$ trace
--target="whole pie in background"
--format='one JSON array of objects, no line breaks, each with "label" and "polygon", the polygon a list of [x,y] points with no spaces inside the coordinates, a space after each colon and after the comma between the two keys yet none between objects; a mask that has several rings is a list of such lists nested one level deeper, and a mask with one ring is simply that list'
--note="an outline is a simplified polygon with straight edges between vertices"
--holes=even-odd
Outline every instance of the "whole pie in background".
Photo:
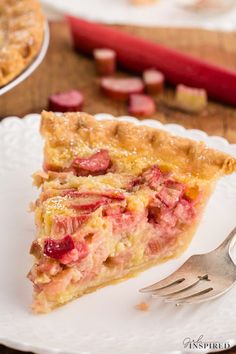
[{"label": "whole pie in background", "polygon": [[0,5],[0,88],[12,80],[22,72],[32,61],[37,55],[40,50],[43,41],[44,33],[44,18],[40,4],[37,0],[1,0]]}]

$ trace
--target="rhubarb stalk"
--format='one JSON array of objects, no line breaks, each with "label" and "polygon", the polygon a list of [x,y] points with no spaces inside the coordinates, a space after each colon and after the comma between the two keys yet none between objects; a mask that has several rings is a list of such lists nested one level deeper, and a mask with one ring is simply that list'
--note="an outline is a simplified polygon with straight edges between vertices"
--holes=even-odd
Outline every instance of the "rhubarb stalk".
[{"label": "rhubarb stalk", "polygon": [[207,62],[182,53],[178,51],[150,41],[121,31],[108,26],[94,23],[78,18],[71,16],[67,16],[68,21],[71,28],[75,48],[80,51],[87,54],[92,54],[95,48],[108,48],[112,49],[116,52],[118,63],[123,67],[131,71],[141,73],[145,70],[151,68],[155,68],[163,73],[167,81],[175,85],[182,84],[192,87],[205,89],[210,97],[225,103],[236,105],[236,72]]}]

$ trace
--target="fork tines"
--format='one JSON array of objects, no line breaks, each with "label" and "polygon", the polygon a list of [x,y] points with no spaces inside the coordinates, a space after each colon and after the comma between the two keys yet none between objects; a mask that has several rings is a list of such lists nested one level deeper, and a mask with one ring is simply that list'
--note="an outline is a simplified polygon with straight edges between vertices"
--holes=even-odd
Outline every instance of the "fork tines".
[{"label": "fork tines", "polygon": [[213,287],[209,285],[210,279],[209,281],[208,275],[200,276],[189,276],[176,278],[175,273],[161,281],[140,290],[140,292],[145,293],[151,293],[153,298],[163,298],[167,302],[174,302],[178,303],[189,302],[200,302],[205,300],[205,294],[211,292],[211,296],[214,294]]}]

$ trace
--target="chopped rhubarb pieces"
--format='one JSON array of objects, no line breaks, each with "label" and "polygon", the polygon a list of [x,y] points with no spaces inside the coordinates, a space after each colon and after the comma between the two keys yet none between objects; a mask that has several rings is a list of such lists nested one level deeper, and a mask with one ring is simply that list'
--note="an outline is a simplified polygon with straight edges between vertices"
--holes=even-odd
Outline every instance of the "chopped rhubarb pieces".
[{"label": "chopped rhubarb pieces", "polygon": [[70,207],[78,211],[89,213],[93,212],[99,208],[101,206],[109,204],[113,202],[120,202],[126,199],[123,193],[117,192],[110,192],[112,191],[106,192],[105,191],[99,192],[75,192],[77,191],[65,194],[71,198],[72,196],[72,201],[70,202],[69,200],[70,206]]},{"label": "chopped rhubarb pieces", "polygon": [[126,188],[127,191],[130,192],[135,191],[133,190],[138,189],[142,180],[142,177],[138,176],[140,177],[135,177],[130,179],[130,181],[128,181]]},{"label": "chopped rhubarb pieces", "polygon": [[145,70],[149,68],[155,68],[161,71],[165,76],[167,81],[175,85],[182,83],[185,85],[204,88],[210,97],[232,105],[236,105],[236,75],[235,71],[218,66],[173,49],[128,33],[124,31],[106,25],[90,22],[80,18],[71,16],[67,16],[73,37],[75,48],[87,54],[92,53],[94,48],[101,47],[108,47],[112,49],[117,53],[118,63],[127,70],[141,74]]},{"label": "chopped rhubarb pieces", "polygon": [[156,109],[155,101],[150,96],[142,94],[131,94],[129,100],[129,105],[128,110],[129,114],[140,116],[149,116],[155,113]]},{"label": "chopped rhubarb pieces", "polygon": [[[194,203],[187,199],[183,196],[182,198],[177,197],[171,198],[165,194],[162,202],[158,195],[157,199],[152,201],[149,207],[148,218],[149,222],[154,222],[166,228],[166,232],[172,232],[177,224],[187,224],[191,223],[194,219],[196,215],[195,209],[194,207]],[[159,199],[161,203],[158,202]]]},{"label": "chopped rhubarb pieces", "polygon": [[136,93],[141,93],[144,91],[144,87],[143,83],[141,79],[136,77],[130,78],[110,78],[106,77],[106,78],[101,79],[100,86],[103,93],[107,96],[115,100],[119,100],[124,101],[128,100],[130,95]]},{"label": "chopped rhubarb pieces", "polygon": [[119,205],[111,205],[113,204],[109,205],[105,207],[104,206],[103,212],[103,216],[113,216],[119,214],[119,215],[124,211],[124,207],[123,207]]},{"label": "chopped rhubarb pieces", "polygon": [[159,193],[157,194],[158,198],[163,203],[168,207],[172,207],[176,205],[178,203],[180,196],[180,192],[177,190],[163,187]]},{"label": "chopped rhubarb pieces", "polygon": [[76,202],[74,200],[70,205],[71,208],[76,210],[79,211],[83,211],[89,213],[93,212],[99,208],[100,206],[105,205],[109,203],[109,199],[108,198],[91,196],[90,197],[86,197],[77,199]]},{"label": "chopped rhubarb pieces", "polygon": [[110,75],[114,73],[116,69],[116,53],[112,49],[100,48],[101,49],[96,49],[93,51],[93,55],[96,63],[96,69],[99,75],[107,76]]},{"label": "chopped rhubarb pieces", "polygon": [[88,245],[83,241],[78,241],[80,242],[76,242],[75,248],[63,255],[60,259],[60,263],[64,264],[64,265],[76,262],[78,263],[79,262],[87,256],[89,252],[88,247]]},{"label": "chopped rhubarb pieces", "polygon": [[160,187],[161,183],[163,183],[167,177],[168,176],[167,174],[163,174],[160,169],[157,165],[153,165],[153,166],[149,168],[140,175],[139,176],[134,178],[128,183],[127,187],[127,191],[134,191],[139,189],[141,185],[146,185],[152,189],[155,190]]},{"label": "chopped rhubarb pieces", "polygon": [[158,254],[158,251],[159,253],[161,248],[160,243],[158,240],[159,239],[151,239],[148,243],[146,250],[145,249],[146,254],[153,255]]},{"label": "chopped rhubarb pieces", "polygon": [[98,192],[97,193],[104,197],[105,197],[116,200],[120,201],[125,200],[125,196],[124,193],[123,193],[119,191],[113,190],[109,191],[108,189],[108,191],[104,191]]},{"label": "chopped rhubarb pieces", "polygon": [[109,218],[111,222],[113,227],[113,231],[116,233],[122,233],[128,230],[132,230],[132,228],[137,221],[137,215],[129,211],[123,211],[121,208],[120,212],[108,215],[108,219]]},{"label": "chopped rhubarb pieces", "polygon": [[124,200],[125,198],[124,192],[123,194],[122,192],[115,190],[111,190],[93,191],[80,191],[73,189],[69,190],[64,190],[61,195],[63,196],[67,196],[73,198],[87,197],[91,196],[104,197],[111,199],[120,200]]},{"label": "chopped rhubarb pieces", "polygon": [[159,186],[163,179],[163,176],[161,171],[157,165],[154,165],[142,174],[142,178],[145,183],[147,183],[150,188],[155,189]]},{"label": "chopped rhubarb pieces", "polygon": [[188,223],[192,223],[191,222],[196,215],[196,211],[194,207],[194,202],[193,202],[189,200],[185,197],[183,197],[177,205],[174,211],[174,215],[180,220],[180,222],[188,224]]},{"label": "chopped rhubarb pieces", "polygon": [[91,174],[91,175],[96,174],[105,174],[111,164],[111,160],[109,154],[107,150],[99,150],[98,152],[86,158],[82,158],[78,157],[73,161],[72,166],[72,167],[76,172],[79,175],[85,176]]},{"label": "chopped rhubarb pieces", "polygon": [[82,224],[88,220],[89,216],[89,214],[82,214],[84,215],[68,216],[54,216],[52,219],[52,229],[51,233],[57,235],[64,235],[73,234],[80,228]]},{"label": "chopped rhubarb pieces", "polygon": [[87,256],[88,254],[88,247],[86,243],[87,242],[81,241],[77,242],[76,243],[76,248],[79,254],[78,260],[80,261],[81,260]]},{"label": "chopped rhubarb pieces", "polygon": [[59,259],[67,253],[74,249],[75,247],[75,245],[73,240],[70,235],[66,236],[62,239],[61,240],[57,240],[50,238],[45,240],[44,247],[44,254],[49,257],[55,259]]},{"label": "chopped rhubarb pieces", "polygon": [[149,222],[153,224],[153,223],[157,225],[159,229],[159,232],[165,237],[174,233],[175,232],[174,228],[175,228],[177,222],[177,218],[174,213],[174,209],[171,209],[166,207],[162,205],[155,207],[150,206],[149,211],[148,218]]},{"label": "chopped rhubarb pieces", "polygon": [[183,194],[186,189],[186,185],[184,185],[184,184],[171,179],[168,179],[164,181],[164,183],[165,187],[178,190]]},{"label": "chopped rhubarb pieces", "polygon": [[187,112],[198,113],[200,112],[206,107],[207,103],[207,94],[205,90],[203,89],[193,88],[182,85],[178,85],[176,89],[175,101],[175,105],[177,108]]},{"label": "chopped rhubarb pieces", "polygon": [[158,193],[157,196],[160,200],[163,203],[168,207],[172,207],[176,206],[178,202],[182,197],[184,193],[185,189],[185,186],[182,184],[178,182],[170,180],[168,180],[164,182],[164,186],[162,188]]},{"label": "chopped rhubarb pieces", "polygon": [[75,90],[65,92],[61,92],[54,94],[49,97],[49,110],[56,112],[72,112],[81,111],[83,106],[84,101],[84,97],[83,96],[79,91]]},{"label": "chopped rhubarb pieces", "polygon": [[162,92],[164,87],[164,80],[165,80],[164,76],[161,72],[154,69],[148,69],[143,72],[143,80],[145,85],[145,89],[148,94],[157,94]]}]

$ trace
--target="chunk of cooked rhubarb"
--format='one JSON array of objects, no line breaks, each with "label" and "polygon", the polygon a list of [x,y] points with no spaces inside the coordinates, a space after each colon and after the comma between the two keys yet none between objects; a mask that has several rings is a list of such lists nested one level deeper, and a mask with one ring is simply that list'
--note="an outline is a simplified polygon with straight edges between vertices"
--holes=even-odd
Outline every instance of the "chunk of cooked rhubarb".
[{"label": "chunk of cooked rhubarb", "polygon": [[98,152],[86,158],[82,158],[78,157],[74,160],[71,166],[73,170],[75,170],[76,174],[79,175],[84,176],[102,174],[106,173],[106,172],[111,165],[111,160],[109,154],[107,150],[99,150]]},{"label": "chunk of cooked rhubarb", "polygon": [[89,213],[85,213],[87,214],[73,216],[59,215],[54,216],[52,219],[52,225],[51,234],[58,235],[66,235],[75,233],[81,226],[83,224],[87,221],[89,217]]},{"label": "chunk of cooked rhubarb", "polygon": [[126,231],[131,231],[133,225],[137,224],[138,220],[137,215],[136,215],[132,212],[131,211],[120,208],[112,211],[112,206],[109,210],[109,206],[105,211],[105,216],[111,221],[113,228],[113,232],[118,233],[122,233]]},{"label": "chunk of cooked rhubarb", "polygon": [[184,194],[186,187],[181,183],[175,181],[169,180],[168,180],[164,182],[164,183],[161,190],[158,192],[157,196],[160,200],[162,202],[168,207],[172,207],[176,206],[178,202],[182,197]]},{"label": "chunk of cooked rhubarb", "polygon": [[188,87],[183,85],[178,85],[176,89],[175,102],[176,107],[184,111],[189,112],[198,113],[202,111],[207,105],[207,94],[205,90],[204,89],[200,89]]},{"label": "chunk of cooked rhubarb", "polygon": [[179,203],[177,205],[174,212],[175,216],[179,219],[178,220],[182,222],[187,224],[192,222],[191,221],[196,215],[196,211],[194,205],[195,204],[194,201],[192,201],[184,196],[181,198]]},{"label": "chunk of cooked rhubarb", "polygon": [[112,190],[92,191],[80,191],[76,189],[69,189],[71,190],[66,190],[62,191],[61,195],[64,196],[68,196],[72,198],[89,197],[103,197],[107,198],[121,201],[125,199],[125,197],[124,193],[121,192],[116,190]]},{"label": "chunk of cooked rhubarb", "polygon": [[[49,238],[44,241],[44,249],[43,251],[46,256],[53,259],[58,260],[63,264],[67,264],[71,262],[78,262],[87,256],[88,252],[88,247],[85,241],[74,241],[70,235],[68,235],[61,239],[57,239]],[[45,262],[41,263],[44,264]]]},{"label": "chunk of cooked rhubarb", "polygon": [[81,197],[75,201],[72,202],[70,206],[74,209],[78,211],[82,211],[89,212],[89,213],[93,212],[101,206],[107,204],[111,201],[107,198],[106,198],[95,196],[88,196],[86,197]]},{"label": "chunk of cooked rhubarb", "polygon": [[68,201],[70,208],[82,213],[91,213],[95,211],[102,206],[104,206],[113,203],[121,202],[125,200],[125,196],[123,193],[106,191],[97,192],[90,191],[92,192],[72,192],[74,191],[65,194],[69,197]]},{"label": "chunk of cooked rhubarb", "polygon": [[159,71],[154,69],[148,69],[143,72],[143,79],[145,86],[145,91],[149,94],[158,94],[162,92],[164,87],[164,83],[165,79],[163,74]]},{"label": "chunk of cooked rhubarb", "polygon": [[112,99],[117,100],[125,101],[128,100],[130,95],[136,93],[142,93],[144,90],[144,85],[141,79],[137,77],[129,78],[111,78],[107,77],[102,79],[101,80],[100,84],[101,90],[104,94]]},{"label": "chunk of cooked rhubarb", "polygon": [[60,259],[60,263],[64,264],[64,265],[72,263],[77,262],[77,263],[84,259],[88,254],[89,252],[87,243],[84,241],[77,241],[75,244],[75,248],[70,251],[64,254]]},{"label": "chunk of cooked rhubarb", "polygon": [[45,240],[44,245],[44,254],[49,257],[55,259],[59,259],[67,253],[74,249],[75,247],[75,245],[73,240],[70,235],[66,236],[63,239],[57,240],[50,238]]},{"label": "chunk of cooked rhubarb", "polygon": [[155,100],[154,102],[153,98],[147,95],[141,94],[131,94],[129,100],[128,112],[133,115],[147,117],[145,116],[150,116],[155,113],[156,109]]},{"label": "chunk of cooked rhubarb", "polygon": [[158,225],[165,228],[166,233],[172,233],[177,231],[176,226],[177,224],[181,225],[181,224],[185,225],[192,222],[196,214],[194,204],[194,202],[182,195],[176,189],[176,194],[169,194],[169,190],[164,189],[156,195],[156,196],[151,202],[149,206],[149,221],[154,221]]},{"label": "chunk of cooked rhubarb", "polygon": [[61,92],[54,94],[49,97],[49,110],[56,112],[72,112],[81,111],[83,106],[84,100],[84,96],[79,91],[75,90],[71,90],[66,92]]},{"label": "chunk of cooked rhubarb", "polygon": [[98,49],[94,49],[93,54],[95,60],[97,73],[101,75],[106,76],[110,75],[114,73],[116,69],[116,54],[114,50],[105,48],[100,48]]},{"label": "chunk of cooked rhubarb", "polygon": [[151,167],[144,172],[141,177],[142,182],[147,184],[151,189],[155,189],[154,190],[158,188],[163,180],[163,175],[160,169],[157,165],[155,165]]}]

